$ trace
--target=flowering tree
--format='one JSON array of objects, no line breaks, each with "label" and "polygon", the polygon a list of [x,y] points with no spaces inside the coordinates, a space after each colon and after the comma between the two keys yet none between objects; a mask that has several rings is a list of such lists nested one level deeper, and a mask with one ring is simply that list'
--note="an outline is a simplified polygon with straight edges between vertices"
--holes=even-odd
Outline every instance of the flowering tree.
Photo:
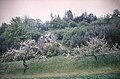
[{"label": "flowering tree", "polygon": [[79,47],[74,49],[72,56],[72,57],[76,59],[77,58],[79,58],[89,56],[94,56],[94,57],[97,62],[97,57],[98,55],[107,54],[112,54],[110,53],[114,54],[119,52],[119,51],[118,47],[117,49],[115,45],[114,47],[110,49],[107,44],[107,42],[103,39],[105,38],[101,39],[97,37],[92,37],[94,38],[90,38],[88,42],[87,40],[87,45],[85,46],[86,45],[82,45],[79,49]]},{"label": "flowering tree", "polygon": [[42,55],[43,54],[40,54],[41,49],[42,51],[42,46],[38,45],[35,41],[36,40],[28,40],[20,43],[20,48],[18,50],[14,49],[9,49],[4,56],[5,57],[9,59],[12,58],[14,60],[22,60],[23,62],[24,69],[24,73],[25,73],[27,68],[29,67],[27,66],[31,64],[27,64],[26,61],[30,58],[34,58],[39,55],[40,58]]}]

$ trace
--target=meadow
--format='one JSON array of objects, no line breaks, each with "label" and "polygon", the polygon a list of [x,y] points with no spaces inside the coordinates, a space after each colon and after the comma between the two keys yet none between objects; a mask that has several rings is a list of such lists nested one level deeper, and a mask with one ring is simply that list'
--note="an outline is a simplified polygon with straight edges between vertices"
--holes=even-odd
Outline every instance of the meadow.
[{"label": "meadow", "polygon": [[[67,59],[63,56],[60,56],[48,58],[48,60],[44,61],[41,60],[37,62],[37,60],[33,59],[27,61],[28,65],[31,62],[36,61],[36,63],[30,64],[25,74],[23,71],[23,67],[24,68],[21,61],[7,62],[1,63],[0,66],[0,79],[120,79],[120,55],[100,55],[102,56],[98,56],[98,61],[95,60],[93,56],[82,58],[76,61]],[[3,70],[5,65],[8,65],[8,68],[5,70]]]}]

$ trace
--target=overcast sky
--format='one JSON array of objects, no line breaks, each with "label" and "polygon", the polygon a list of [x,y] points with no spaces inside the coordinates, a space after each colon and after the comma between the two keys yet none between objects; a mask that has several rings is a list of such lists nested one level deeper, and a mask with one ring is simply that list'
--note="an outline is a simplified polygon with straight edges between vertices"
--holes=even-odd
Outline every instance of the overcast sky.
[{"label": "overcast sky", "polygon": [[62,18],[63,14],[64,16],[65,10],[69,10],[70,9],[73,13],[73,14],[77,16],[86,11],[89,13],[92,13],[100,17],[101,16],[103,15],[113,13],[111,12],[115,9],[119,9],[120,11],[120,0],[0,0],[0,24],[4,22],[5,22],[9,23],[13,16],[14,17],[19,16],[21,17],[25,15],[29,15],[29,17],[36,19],[41,19],[43,21],[49,20],[50,18],[50,13],[57,14],[59,14]]}]

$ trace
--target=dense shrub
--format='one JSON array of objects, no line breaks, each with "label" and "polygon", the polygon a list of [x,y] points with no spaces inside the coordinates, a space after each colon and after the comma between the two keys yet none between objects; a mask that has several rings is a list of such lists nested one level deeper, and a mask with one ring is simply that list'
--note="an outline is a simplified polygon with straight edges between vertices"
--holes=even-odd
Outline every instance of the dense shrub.
[{"label": "dense shrub", "polygon": [[47,57],[49,57],[61,55],[64,53],[62,49],[60,48],[55,44],[51,46],[49,46],[43,50],[43,51]]},{"label": "dense shrub", "polygon": [[88,33],[89,35],[88,31],[89,33],[88,28],[90,28],[86,26],[83,26],[79,27],[73,28],[67,31],[64,35],[62,41],[63,45],[65,45],[65,46],[73,48],[79,46],[80,48],[81,44],[85,44],[87,39],[88,39]]}]

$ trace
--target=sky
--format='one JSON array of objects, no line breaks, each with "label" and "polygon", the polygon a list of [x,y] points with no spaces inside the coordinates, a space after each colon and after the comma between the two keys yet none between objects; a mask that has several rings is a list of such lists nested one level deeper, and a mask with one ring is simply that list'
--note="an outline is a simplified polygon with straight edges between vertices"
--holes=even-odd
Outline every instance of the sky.
[{"label": "sky", "polygon": [[37,19],[41,19],[44,23],[45,21],[50,19],[50,13],[57,14],[58,14],[62,17],[63,17],[65,13],[65,9],[66,11],[70,10],[72,11],[74,16],[78,16],[82,14],[82,13],[86,11],[86,12],[95,14],[96,15],[99,17],[103,16],[103,15],[112,13],[114,9],[119,9],[120,11],[120,0],[0,0],[0,24],[5,22],[6,23],[10,23],[11,19],[17,16],[23,17],[23,16],[27,15],[31,18]]}]

